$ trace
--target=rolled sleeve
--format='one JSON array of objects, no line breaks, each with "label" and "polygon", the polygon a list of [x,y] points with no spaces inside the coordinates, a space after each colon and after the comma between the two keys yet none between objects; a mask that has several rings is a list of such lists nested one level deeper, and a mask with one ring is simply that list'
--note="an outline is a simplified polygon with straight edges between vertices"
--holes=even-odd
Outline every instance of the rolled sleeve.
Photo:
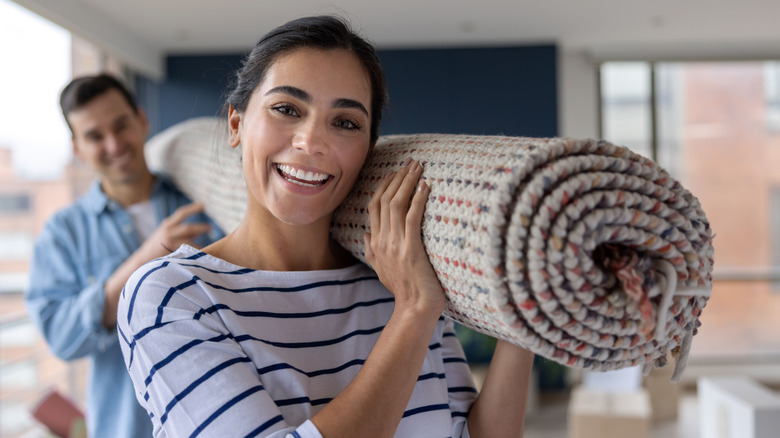
[{"label": "rolled sleeve", "polygon": [[32,319],[43,335],[53,353],[64,360],[76,359],[97,352],[103,351],[111,345],[117,342],[115,331],[106,329],[102,323],[105,295],[103,286],[106,278],[90,278],[84,274],[84,266],[74,254],[66,232],[60,231],[69,229],[55,219],[44,229],[36,243],[30,271],[30,284],[25,297],[27,307]]},{"label": "rolled sleeve", "polygon": [[307,420],[293,432],[285,437],[288,438],[323,438],[319,431],[313,423],[309,420]]},{"label": "rolled sleeve", "polygon": [[103,317],[105,306],[105,290],[104,286],[107,279],[89,285],[78,294],[78,306],[81,310],[80,316],[81,324],[87,332],[91,333],[94,344],[94,348],[100,351],[104,351],[114,344],[118,342],[116,330],[108,330],[103,324]]}]

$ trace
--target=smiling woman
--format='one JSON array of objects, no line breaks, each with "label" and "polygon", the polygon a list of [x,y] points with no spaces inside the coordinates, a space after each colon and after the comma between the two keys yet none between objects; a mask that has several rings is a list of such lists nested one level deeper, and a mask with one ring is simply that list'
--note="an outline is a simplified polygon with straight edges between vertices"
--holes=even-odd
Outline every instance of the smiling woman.
[{"label": "smiling woman", "polygon": [[329,235],[332,216],[352,188],[378,135],[378,126],[385,97],[383,73],[372,46],[349,30],[342,20],[332,17],[311,17],[292,21],[265,35],[249,55],[228,98],[229,147],[240,149],[248,203],[243,219],[230,235],[200,251],[185,245],[171,255],[145,265],[130,278],[119,304],[119,326],[123,352],[140,402],[148,410],[158,436],[208,436],[339,437],[521,436],[532,355],[520,347],[499,340],[483,392],[477,393],[451,320],[442,316],[446,297],[423,248],[420,225],[430,187],[420,179],[422,164],[411,159],[382,179],[370,204],[371,234],[365,234],[367,266],[354,258]]}]

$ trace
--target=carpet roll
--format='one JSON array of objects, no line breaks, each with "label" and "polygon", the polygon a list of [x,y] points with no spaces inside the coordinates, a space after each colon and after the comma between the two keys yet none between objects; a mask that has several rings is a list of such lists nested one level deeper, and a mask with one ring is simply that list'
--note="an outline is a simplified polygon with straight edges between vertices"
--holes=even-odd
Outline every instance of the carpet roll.
[{"label": "carpet roll", "polygon": [[542,356],[568,366],[596,370],[612,370],[636,365],[663,366],[670,352],[682,366],[711,288],[713,259],[712,232],[697,199],[654,162],[607,141],[425,134],[382,137],[366,164],[356,185],[334,217],[332,231],[335,240],[363,260],[362,233],[370,228],[366,206],[383,175],[409,156],[423,163],[423,177],[432,187],[422,226],[425,248],[448,297],[446,313],[458,322],[480,332],[521,345]]},{"label": "carpet roll", "polygon": [[[432,186],[422,225],[423,244],[447,295],[446,315],[479,332],[523,346],[537,354],[567,366],[596,370],[613,370],[642,364],[646,370],[665,365],[669,356],[676,358],[674,381],[679,379],[711,289],[713,260],[712,231],[697,199],[657,164],[624,148],[605,141],[571,139],[424,134],[381,137],[368,159],[352,191],[334,214],[331,230],[334,239],[364,262],[363,233],[370,230],[367,205],[382,177],[410,156],[424,164],[422,177]],[[164,171],[193,199],[205,203],[206,210],[225,231],[232,230],[240,220],[246,205],[246,192],[237,155],[226,161],[214,159],[214,143],[226,150],[217,122],[211,119],[195,119],[170,128],[149,141],[147,155],[150,167]]]}]

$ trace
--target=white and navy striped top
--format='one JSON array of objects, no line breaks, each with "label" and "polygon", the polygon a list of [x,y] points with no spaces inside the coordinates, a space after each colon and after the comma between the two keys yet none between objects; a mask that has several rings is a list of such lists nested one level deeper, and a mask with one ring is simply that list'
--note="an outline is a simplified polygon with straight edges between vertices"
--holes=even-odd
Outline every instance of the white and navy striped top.
[{"label": "white and navy striped top", "polygon": [[[393,297],[370,268],[362,264],[335,270],[296,272],[258,271],[239,267],[185,245],[169,256],[148,263],[133,274],[124,289],[119,306],[118,328],[123,353],[140,402],[150,414],[156,437],[321,437],[309,419],[342,391],[354,377],[366,359],[393,310]],[[431,341],[418,381],[396,433],[395,437],[467,437],[466,415],[477,394],[451,321],[441,317]]]}]

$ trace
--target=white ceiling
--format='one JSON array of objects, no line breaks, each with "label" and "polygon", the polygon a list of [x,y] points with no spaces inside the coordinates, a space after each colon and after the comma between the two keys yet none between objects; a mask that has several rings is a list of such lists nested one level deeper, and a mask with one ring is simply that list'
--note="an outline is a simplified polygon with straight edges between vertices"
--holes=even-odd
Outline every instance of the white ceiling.
[{"label": "white ceiling", "polygon": [[306,15],[336,13],[348,17],[353,25],[380,48],[432,47],[556,43],[564,50],[584,50],[598,57],[676,57],[680,56],[719,57],[780,57],[780,1],[774,0],[401,0],[372,1],[368,0],[281,0],[273,1],[251,0],[13,0],[75,33],[107,48],[133,66],[157,78],[163,75],[163,59],[166,54],[243,52],[268,30],[290,19]]}]

